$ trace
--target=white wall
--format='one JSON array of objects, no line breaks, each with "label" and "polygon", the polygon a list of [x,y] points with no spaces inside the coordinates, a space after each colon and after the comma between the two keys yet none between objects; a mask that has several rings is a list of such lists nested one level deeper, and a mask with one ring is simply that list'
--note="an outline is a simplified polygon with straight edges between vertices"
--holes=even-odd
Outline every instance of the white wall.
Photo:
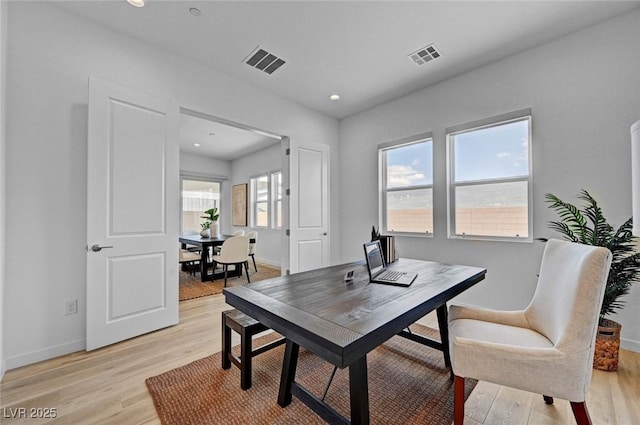
[{"label": "white wall", "polygon": [[6,182],[5,166],[6,150],[6,123],[5,119],[6,87],[7,25],[7,2],[0,2],[0,379],[4,375],[5,367],[4,344],[4,317],[5,313],[4,303],[5,281],[5,218],[6,206],[5,202]]},{"label": "white wall", "polygon": [[[336,120],[260,90],[200,65],[70,14],[44,2],[10,2],[9,7],[9,43],[7,78],[7,119],[11,124],[7,129],[7,180],[13,183],[7,187],[7,221],[6,246],[12,247],[6,259],[5,305],[5,357],[8,369],[84,348],[85,318],[86,175],[88,76],[95,76],[132,89],[173,99],[179,106],[302,140],[326,143],[337,153],[338,125]],[[64,299],[79,298],[79,315],[63,316]],[[332,214],[338,214],[338,187],[333,190]],[[339,258],[339,247],[335,243],[334,258]],[[339,171],[336,165],[332,171],[336,177]]]},{"label": "white wall", "polygon": [[197,176],[222,177],[229,179],[231,175],[231,161],[198,155],[190,153],[180,152],[180,172]]},{"label": "white wall", "polygon": [[[496,308],[523,308],[532,296],[543,248],[543,243],[505,243],[447,239],[445,127],[530,107],[533,114],[533,214],[534,238],[555,236],[547,227],[548,221],[557,218],[544,201],[544,194],[550,192],[571,201],[581,188],[589,190],[600,202],[609,220],[618,225],[631,216],[630,125],[640,117],[640,10],[636,11],[570,35],[348,118],[342,121],[340,138],[342,255],[343,261],[362,258],[361,243],[369,238],[371,226],[378,223],[377,204],[377,144],[429,131],[434,134],[434,238],[399,238],[397,243],[402,256],[482,266],[488,269],[487,279],[461,296],[460,301]],[[640,283],[629,297],[623,313],[613,318],[621,322],[625,347],[640,351]]]},{"label": "white wall", "polygon": [[[253,153],[232,161],[232,179],[230,186],[245,183],[250,183],[250,178],[262,174],[274,171],[281,171],[282,161],[283,157],[280,144],[273,146]],[[229,219],[228,222],[223,224],[223,229],[227,229],[231,232],[237,230],[243,230],[246,232],[254,230],[258,232],[258,239],[256,245],[255,259],[276,266],[281,266],[281,259],[282,231],[273,229],[246,227],[232,227]],[[228,199],[224,199],[225,204],[231,204],[231,195]]]}]

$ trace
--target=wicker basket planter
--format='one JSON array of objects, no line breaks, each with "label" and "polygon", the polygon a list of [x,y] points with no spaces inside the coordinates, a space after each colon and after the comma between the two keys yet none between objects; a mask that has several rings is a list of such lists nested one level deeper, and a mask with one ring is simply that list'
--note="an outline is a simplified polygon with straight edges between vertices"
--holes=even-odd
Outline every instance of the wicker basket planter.
[{"label": "wicker basket planter", "polygon": [[620,337],[621,325],[615,321],[604,319],[600,323],[596,338],[594,358],[593,365],[594,369],[606,371],[617,371],[618,367],[618,360],[620,344]]}]

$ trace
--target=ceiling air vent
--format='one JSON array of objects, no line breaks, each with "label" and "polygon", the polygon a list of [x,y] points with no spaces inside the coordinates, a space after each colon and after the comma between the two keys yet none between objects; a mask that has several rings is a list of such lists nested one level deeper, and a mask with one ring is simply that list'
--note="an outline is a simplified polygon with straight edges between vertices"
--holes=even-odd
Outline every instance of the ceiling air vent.
[{"label": "ceiling air vent", "polygon": [[271,74],[279,68],[286,63],[283,59],[279,58],[263,49],[258,46],[245,59],[244,62],[252,67],[265,72]]},{"label": "ceiling air vent", "polygon": [[412,60],[418,65],[422,65],[435,59],[441,56],[441,53],[433,43],[421,49],[408,55],[408,57]]}]

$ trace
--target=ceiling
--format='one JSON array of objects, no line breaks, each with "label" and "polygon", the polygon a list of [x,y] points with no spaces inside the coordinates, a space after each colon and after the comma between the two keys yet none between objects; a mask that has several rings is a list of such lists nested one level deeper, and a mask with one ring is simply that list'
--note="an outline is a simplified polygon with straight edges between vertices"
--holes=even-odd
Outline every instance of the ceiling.
[{"label": "ceiling", "polygon": [[[179,123],[180,151],[229,161],[239,158],[248,154],[280,143],[280,139],[266,136],[260,133],[218,122],[198,116],[181,113]],[[195,142],[201,146],[194,146]]]},{"label": "ceiling", "polygon": [[[60,7],[205,65],[270,92],[339,119],[442,81],[598,22],[640,7],[640,1],[313,1],[173,1],[147,0],[143,8],[132,7],[124,0],[56,2]],[[270,76],[242,62],[258,45],[287,62]],[[406,56],[432,43],[441,51],[442,56],[419,67]],[[200,9],[200,17],[189,14],[191,6]],[[338,102],[328,99],[333,92],[342,96]]]}]

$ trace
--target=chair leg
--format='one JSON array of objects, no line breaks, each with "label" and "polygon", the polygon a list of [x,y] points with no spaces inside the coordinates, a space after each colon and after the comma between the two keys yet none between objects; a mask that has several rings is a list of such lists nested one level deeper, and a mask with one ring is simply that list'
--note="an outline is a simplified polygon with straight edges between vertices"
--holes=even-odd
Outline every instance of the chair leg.
[{"label": "chair leg", "polygon": [[464,400],[465,382],[465,378],[454,375],[454,425],[463,425],[464,419]]},{"label": "chair leg", "polygon": [[548,405],[552,405],[554,401],[552,397],[544,395],[543,394],[543,398],[546,404]]},{"label": "chair leg", "polygon": [[246,390],[250,388],[252,384],[252,334],[243,327],[241,334],[241,389]]},{"label": "chair leg", "polygon": [[585,402],[570,402],[571,407],[577,424],[580,425],[593,425],[589,415]]},{"label": "chair leg", "polygon": [[253,261],[255,272],[257,272],[257,268],[254,254],[251,255]]},{"label": "chair leg", "polygon": [[227,264],[226,264],[223,265],[224,273],[224,286],[225,288],[227,284],[228,266]]},{"label": "chair leg", "polygon": [[229,358],[231,351],[231,327],[227,326],[226,319],[226,315],[223,311],[222,316],[222,330],[223,334],[222,343],[222,369],[229,369],[231,366],[231,362]]},{"label": "chair leg", "polygon": [[244,266],[246,271],[247,279],[248,283],[251,283],[248,269],[248,261],[246,261],[245,263],[244,261]]}]

